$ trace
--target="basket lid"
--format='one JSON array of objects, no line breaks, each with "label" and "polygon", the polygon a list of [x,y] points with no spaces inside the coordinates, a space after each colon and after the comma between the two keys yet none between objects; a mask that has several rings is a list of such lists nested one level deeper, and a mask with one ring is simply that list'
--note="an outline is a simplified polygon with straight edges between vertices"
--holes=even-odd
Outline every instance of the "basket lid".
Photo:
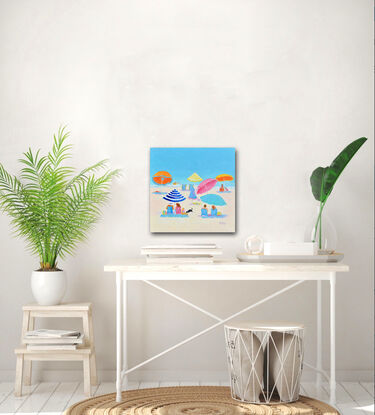
[{"label": "basket lid", "polygon": [[225,325],[226,328],[232,329],[262,331],[274,330],[278,331],[299,330],[304,329],[304,325],[300,323],[293,322],[277,321],[267,321],[249,322],[243,321],[245,322],[235,322]]}]

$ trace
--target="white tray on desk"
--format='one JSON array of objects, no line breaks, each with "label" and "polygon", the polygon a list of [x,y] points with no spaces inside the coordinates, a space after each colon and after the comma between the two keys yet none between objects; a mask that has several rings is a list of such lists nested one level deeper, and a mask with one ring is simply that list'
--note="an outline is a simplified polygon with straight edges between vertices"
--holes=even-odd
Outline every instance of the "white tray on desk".
[{"label": "white tray on desk", "polygon": [[321,263],[340,262],[344,258],[344,254],[341,253],[313,255],[262,255],[264,254],[257,255],[253,255],[245,253],[237,254],[237,256],[240,262],[261,263]]}]

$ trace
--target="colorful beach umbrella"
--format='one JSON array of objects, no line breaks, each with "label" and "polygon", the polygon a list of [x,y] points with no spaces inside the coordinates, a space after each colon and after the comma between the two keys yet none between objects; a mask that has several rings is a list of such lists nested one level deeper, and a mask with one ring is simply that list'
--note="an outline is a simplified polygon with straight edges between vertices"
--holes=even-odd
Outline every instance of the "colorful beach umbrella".
[{"label": "colorful beach umbrella", "polygon": [[174,189],[165,196],[162,198],[170,202],[175,203],[181,202],[187,199],[176,189]]},{"label": "colorful beach umbrella", "polygon": [[233,176],[232,176],[228,174],[221,174],[216,177],[216,180],[221,182],[224,181],[231,181],[233,180]]},{"label": "colorful beach umbrella", "polygon": [[166,171],[160,171],[156,173],[155,173],[153,177],[153,181],[157,184],[164,185],[169,183],[172,181],[172,177],[170,173]]},{"label": "colorful beach umbrella", "polygon": [[202,181],[199,185],[197,189],[197,194],[202,194],[207,192],[210,190],[216,185],[217,181],[218,180],[209,178]]},{"label": "colorful beach umbrella", "polygon": [[224,199],[220,196],[215,194],[208,194],[200,197],[201,201],[210,205],[222,206],[226,205],[226,203]]},{"label": "colorful beach umbrella", "polygon": [[188,176],[188,180],[191,182],[201,182],[203,180],[197,173],[193,173],[189,178]]}]

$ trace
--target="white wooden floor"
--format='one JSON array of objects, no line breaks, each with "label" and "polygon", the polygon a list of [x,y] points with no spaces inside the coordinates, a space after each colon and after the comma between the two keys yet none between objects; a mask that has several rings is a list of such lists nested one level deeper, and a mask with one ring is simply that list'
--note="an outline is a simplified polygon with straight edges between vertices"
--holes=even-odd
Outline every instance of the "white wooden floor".
[{"label": "white wooden floor", "polygon": [[[83,394],[83,384],[78,382],[49,382],[37,383],[29,387],[25,387],[25,393],[23,397],[17,399],[13,395],[13,383],[8,382],[0,383],[0,414],[47,414],[56,415],[60,414],[71,405],[86,398]],[[374,384],[369,382],[342,382],[337,384],[337,407],[342,415],[362,415],[374,413]],[[134,389],[143,388],[170,386],[209,385],[215,386],[220,385],[227,386],[228,382],[135,382],[131,382],[130,387]],[[316,390],[314,382],[303,382],[301,393],[311,397],[315,397],[328,402],[328,385],[324,384],[320,390]],[[95,395],[105,394],[115,391],[115,383],[104,382],[99,384],[93,391]]]}]

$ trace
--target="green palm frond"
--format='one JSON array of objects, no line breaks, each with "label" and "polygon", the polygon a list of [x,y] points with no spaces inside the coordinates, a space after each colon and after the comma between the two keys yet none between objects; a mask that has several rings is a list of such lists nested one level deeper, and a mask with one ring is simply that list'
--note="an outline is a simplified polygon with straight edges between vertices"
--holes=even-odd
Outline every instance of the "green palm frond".
[{"label": "green palm frond", "polygon": [[[120,175],[120,170],[107,170],[108,160],[102,160],[83,170],[74,176],[74,169],[62,163],[71,157],[70,151],[73,146],[65,143],[70,134],[62,127],[54,137],[52,149],[46,156],[40,156],[40,150],[34,152],[30,149],[24,153],[24,157],[19,160],[23,166],[21,170],[20,179],[8,173],[4,166],[0,163],[0,208],[12,218],[12,224],[17,235],[26,239],[27,245],[31,252],[39,256],[41,269],[55,269],[58,257],[62,257],[73,254],[78,244],[87,239],[88,233],[101,216],[101,207],[108,201],[110,193],[110,186],[113,178]],[[104,169],[102,175],[97,173]]]}]

